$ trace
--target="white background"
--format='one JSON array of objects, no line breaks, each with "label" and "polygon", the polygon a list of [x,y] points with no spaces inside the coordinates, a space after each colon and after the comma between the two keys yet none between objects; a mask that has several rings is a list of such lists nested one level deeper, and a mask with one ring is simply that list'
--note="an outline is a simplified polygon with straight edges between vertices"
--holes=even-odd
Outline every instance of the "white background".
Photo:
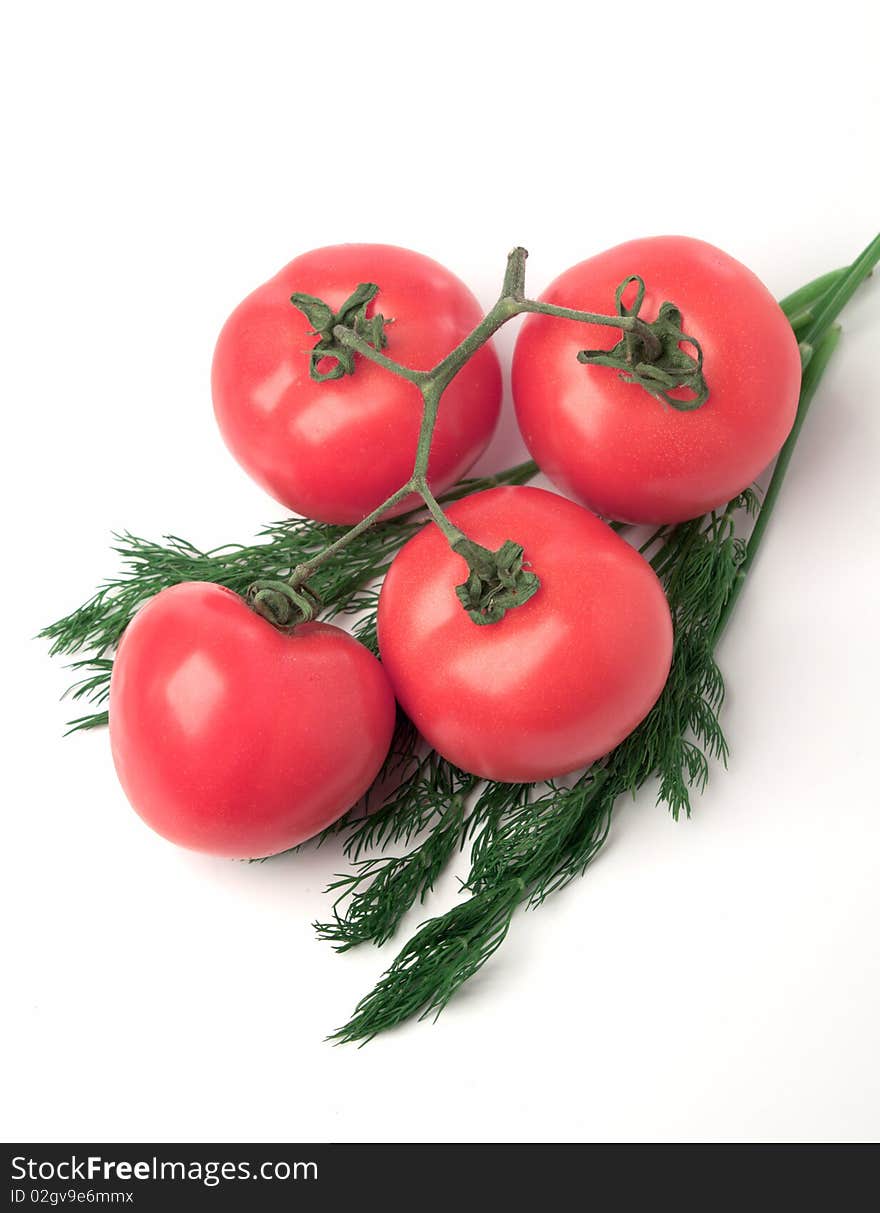
[{"label": "white background", "polygon": [[[845,338],[814,407],[759,564],[720,654],[730,693],[723,717],[733,753],[729,772],[716,771],[692,821],[674,825],[649,788],[618,815],[610,844],[587,877],[535,915],[518,917],[504,949],[435,1026],[409,1025],[359,1051],[322,1044],[392,958],[394,946],[336,957],[309,927],[327,908],[320,890],[339,863],[334,850],[247,867],[177,851],[141,826],[117,786],[104,733],[63,740],[65,671],[32,638],[40,625],[77,605],[114,566],[109,532],[181,533],[204,545],[248,537],[281,513],[226,455],[212,420],[207,376],[216,331],[237,300],[301,250],[343,240],[391,241],[433,254],[492,302],[510,245],[525,243],[534,294],[567,265],[624,238],[673,231],[705,237],[750,264],[777,295],[854,257],[879,227],[877,9],[872,3],[723,5],[371,4],[19,4],[2,31],[3,193],[3,567],[5,980],[3,1135],[30,1140],[313,1140],[870,1139],[880,1131],[879,815],[876,772],[880,378],[880,281],[868,286],[845,314]],[[503,467],[521,452],[509,415],[483,467]],[[431,908],[453,903],[451,878]]]}]

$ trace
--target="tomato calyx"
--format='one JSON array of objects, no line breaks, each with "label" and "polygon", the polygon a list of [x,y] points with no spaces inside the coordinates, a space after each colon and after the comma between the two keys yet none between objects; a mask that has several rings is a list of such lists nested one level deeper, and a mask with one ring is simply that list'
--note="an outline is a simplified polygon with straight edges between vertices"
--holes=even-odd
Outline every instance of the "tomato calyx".
[{"label": "tomato calyx", "polygon": [[307,585],[296,586],[281,580],[260,580],[251,584],[246,591],[246,601],[255,612],[279,630],[286,630],[313,619],[322,605],[319,596]]},{"label": "tomato calyx", "polygon": [[509,610],[522,605],[534,596],[540,587],[540,580],[536,574],[524,568],[524,554],[522,546],[507,539],[497,551],[493,551],[463,536],[451,545],[454,551],[465,559],[469,568],[468,579],[456,587],[456,595],[472,621],[481,626],[499,622]]},{"label": "tomato calyx", "polygon": [[[707,403],[709,390],[703,371],[703,354],[699,341],[683,332],[681,310],[673,303],[664,301],[654,322],[647,322],[638,316],[645,297],[645,282],[639,275],[630,275],[621,282],[615,293],[616,310],[619,316],[639,323],[624,329],[621,339],[611,350],[583,350],[577,356],[580,363],[609,367],[617,370],[624,381],[637,384],[663,402],[679,411],[692,411]],[[637,284],[636,295],[632,305],[623,303],[623,295],[632,282]],[[672,394],[684,390],[694,394],[685,398]],[[683,343],[693,348],[694,355],[681,347]]]},{"label": "tomato calyx", "polygon": [[[305,315],[312,327],[312,334],[320,339],[310,352],[309,374],[316,383],[336,380],[355,372],[355,351],[338,341],[334,333],[337,326],[350,330],[376,350],[382,350],[388,342],[384,327],[389,321],[379,313],[367,318],[367,308],[379,291],[378,285],[371,283],[361,283],[335,313],[322,299],[299,292],[290,295],[290,302]],[[334,361],[330,369],[322,370],[320,365],[327,359]]]}]

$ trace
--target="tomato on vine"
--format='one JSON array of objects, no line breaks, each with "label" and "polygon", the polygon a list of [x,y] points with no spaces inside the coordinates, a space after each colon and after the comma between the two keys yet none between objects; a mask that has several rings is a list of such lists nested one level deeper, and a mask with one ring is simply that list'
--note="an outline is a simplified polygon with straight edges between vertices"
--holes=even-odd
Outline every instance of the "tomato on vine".
[{"label": "tomato on vine", "polygon": [[541,302],[559,307],[604,311],[619,285],[618,311],[652,321],[673,301],[683,330],[669,348],[674,360],[698,353],[709,385],[701,398],[680,386],[667,391],[663,376],[648,366],[640,377],[631,373],[639,353],[620,374],[610,370],[606,357],[613,348],[626,359],[626,340],[616,330],[540,314],[527,317],[515,346],[512,379],[517,417],[525,442],[540,467],[556,485],[605,517],[631,522],[676,523],[723,506],[748,486],[778,453],[794,422],[801,379],[799,345],[779,305],[751,270],[711,245],[691,238],[659,237],[630,241],[573,266],[556,279],[541,297]]},{"label": "tomato on vine", "polygon": [[232,591],[214,584],[186,582],[161,591],[138,611],[124,633],[113,667],[110,688],[110,732],[113,757],[125,794],[144,821],[169,840],[192,849],[235,858],[263,857],[290,848],[328,827],[362,796],[381,768],[389,749],[395,721],[394,697],[381,665],[364,646],[339,628],[323,623],[303,623],[289,631],[277,630]]},{"label": "tomato on vine", "polygon": [[480,627],[463,607],[468,566],[433,524],[406,543],[393,562],[380,591],[378,633],[382,660],[400,704],[432,747],[457,766],[484,778],[504,782],[534,782],[575,770],[606,754],[642,720],[659,696],[669,671],[673,644],[670,613],[662,588],[650,565],[609,527],[580,506],[544,489],[516,487],[492,489],[463,499],[448,510],[448,519],[474,542],[495,550],[513,537],[522,548],[526,567],[538,583],[528,586],[526,600]]},{"label": "tomato on vine", "polygon": [[[317,249],[296,258],[236,307],[219,336],[211,369],[214,410],[224,439],[236,459],[265,490],[291,510],[326,523],[351,524],[361,520],[397,490],[411,475],[422,418],[422,401],[416,385],[344,350],[321,356],[332,344],[334,324],[344,323],[364,334],[371,343],[410,368],[429,370],[466,337],[482,318],[481,306],[464,284],[437,262],[410,250],[378,244],[349,244]],[[476,352],[447,389],[432,441],[428,474],[433,490],[439,494],[459,480],[487,446],[496,425],[501,401],[501,371],[495,351],[487,344]],[[394,515],[418,504],[411,496],[387,512]]]},{"label": "tomato on vine", "polygon": [[[838,313],[880,260],[880,235],[847,267],[815,279],[776,306],[744,267],[700,242],[668,238],[625,246],[568,271],[541,301],[525,295],[525,248],[511,250],[498,300],[465,337],[410,364],[385,352],[394,320],[376,310],[379,286],[358,269],[335,293],[301,280],[281,284],[311,328],[302,357],[310,382],[336,404],[325,420],[356,428],[358,396],[341,396],[353,373],[380,371],[419,396],[419,436],[382,502],[364,498],[364,463],[351,460],[360,516],[341,535],[296,517],[271,527],[257,544],[202,551],[184,540],[120,540],[129,573],[104,583],[85,605],[44,630],[55,652],[89,651],[73,695],[101,705],[109,689],[113,751],[122,785],[145,820],[178,843],[224,855],[261,856],[286,848],[327,826],[363,793],[383,764],[395,718],[391,683],[435,754],[402,748],[388,768],[399,780],[377,813],[347,822],[345,850],[355,867],[335,880],[332,920],[315,926],[340,949],[389,939],[413,905],[427,896],[451,854],[474,839],[464,901],[421,926],[334,1039],[364,1041],[414,1015],[437,1014],[496,951],[520,905],[536,906],[583,872],[605,842],[616,802],[654,778],[674,817],[690,811],[692,789],[706,784],[710,758],[727,754],[718,714],[725,685],[713,655],[762,543],[808,409],[839,338]],[[554,494],[520,487],[538,471],[532,462],[505,469],[444,513],[433,450],[449,405],[476,364],[497,387],[497,366],[487,344],[503,323],[528,313],[517,351],[514,384],[525,432],[546,469],[604,512],[626,518],[698,518],[656,528],[637,553],[593,514]],[[289,366],[283,315],[273,286],[251,296],[227,326],[245,354],[221,337],[214,377],[235,421],[237,372],[255,389],[250,403],[272,415],[283,448]],[[322,606],[333,615],[357,611],[363,637],[376,626],[386,669],[346,633],[311,621]],[[805,366],[794,424],[779,454],[763,502],[743,487],[789,431],[797,349]],[[315,437],[332,496],[347,471],[328,462],[332,437],[317,428]],[[417,500],[425,504],[433,526],[409,516],[372,530],[373,523]],[[362,847],[411,839],[424,836],[401,854],[361,861]],[[347,246],[310,255],[325,272],[357,250]],[[393,444],[376,456],[374,431],[361,452],[387,470]],[[71,721],[72,731],[106,723],[105,711]],[[370,582],[382,575],[396,550],[375,610]],[[244,462],[253,436],[245,408],[241,413]],[[760,511],[747,539],[739,532],[751,512]],[[564,785],[553,777],[584,768]]]}]

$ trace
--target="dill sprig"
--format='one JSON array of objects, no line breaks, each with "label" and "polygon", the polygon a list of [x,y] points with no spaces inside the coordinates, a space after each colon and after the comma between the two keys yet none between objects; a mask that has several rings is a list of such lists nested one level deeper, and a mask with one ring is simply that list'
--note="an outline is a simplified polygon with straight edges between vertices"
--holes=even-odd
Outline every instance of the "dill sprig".
[{"label": "dill sprig", "polygon": [[[453,766],[432,752],[419,763],[419,774],[412,780],[403,782],[382,809],[375,824],[368,819],[366,829],[354,825],[343,850],[352,859],[353,871],[338,875],[327,890],[335,895],[332,921],[315,924],[319,937],[331,941],[339,952],[367,941],[380,945],[392,936],[406,912],[417,902],[423,903],[449,859],[469,841],[481,825],[502,820],[505,814],[526,799],[531,785],[485,783]],[[402,840],[407,843],[427,830],[431,831],[409,850],[400,856],[381,855],[365,859],[359,857],[368,840],[373,845],[389,845]],[[472,804],[468,807],[468,795],[480,788]],[[339,914],[338,905],[347,900],[346,912]]]}]

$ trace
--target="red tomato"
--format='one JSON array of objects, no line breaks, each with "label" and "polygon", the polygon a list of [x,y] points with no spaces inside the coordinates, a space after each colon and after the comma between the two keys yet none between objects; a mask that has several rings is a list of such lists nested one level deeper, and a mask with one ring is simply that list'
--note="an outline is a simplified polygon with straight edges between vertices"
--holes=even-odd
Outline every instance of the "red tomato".
[{"label": "red tomato", "polygon": [[[218,339],[212,370],[213,407],[224,438],[235,458],[266,491],[293,511],[326,522],[350,524],[361,519],[410,479],[422,413],[421,397],[416,387],[358,356],[354,374],[328,382],[315,382],[309,376],[309,355],[316,342],[306,317],[288,301],[294,291],[318,297],[337,311],[359,283],[373,282],[381,288],[369,311],[388,317],[386,355],[413,369],[430,369],[454,348],[482,319],[481,306],[464,284],[441,265],[418,253],[386,245],[348,244],[319,249],[300,256],[244,300],[227,321]],[[501,397],[500,364],[492,348],[483,346],[449,386],[439,412],[428,474],[435,493],[456,483],[485,449],[497,422]],[[394,513],[413,507],[409,498]]]},{"label": "red tomato", "polygon": [[526,318],[516,345],[513,363],[513,390],[519,426],[534,458],[554,483],[604,516],[633,522],[670,523],[692,518],[725,504],[753,481],[775,456],[793,426],[802,372],[797,342],[779,306],[752,271],[711,245],[685,237],[656,237],[622,244],[567,270],[543,293],[542,300],[575,309],[614,314],[614,290],[627,275],[640,274],[648,290],[639,316],[652,322],[666,299],[681,308],[684,332],[701,343],[710,395],[705,405],[691,412],[678,411],[658,401],[638,385],[625,383],[613,369],[579,364],[576,354],[586,348],[609,349],[621,338],[618,330],[536,315]]},{"label": "red tomato", "polygon": [[434,523],[410,540],[393,561],[380,594],[378,625],[382,660],[401,705],[430,744],[451,762],[474,774],[497,781],[538,781],[583,767],[615,746],[643,719],[660,694],[671,664],[672,624],[663,589],[648,563],[604,523],[579,506],[545,490],[506,486],[470,496],[451,507],[448,516],[472,539],[496,551],[507,538],[521,544],[529,567],[540,577],[540,589],[528,602],[511,610],[499,622],[480,626],[470,620],[454,591],[467,575],[466,561],[452,551]]},{"label": "red tomato", "polygon": [[379,771],[389,748],[395,720],[395,702],[383,669],[370,652],[341,629],[322,623],[303,624],[286,634],[275,629],[231,591],[209,583],[185,583],[162,591],[138,612],[123,635],[112,671],[109,713],[113,756],[122,786],[136,811],[157,832],[180,845],[217,855],[238,858],[267,856],[295,845],[324,829],[360,798]]}]

